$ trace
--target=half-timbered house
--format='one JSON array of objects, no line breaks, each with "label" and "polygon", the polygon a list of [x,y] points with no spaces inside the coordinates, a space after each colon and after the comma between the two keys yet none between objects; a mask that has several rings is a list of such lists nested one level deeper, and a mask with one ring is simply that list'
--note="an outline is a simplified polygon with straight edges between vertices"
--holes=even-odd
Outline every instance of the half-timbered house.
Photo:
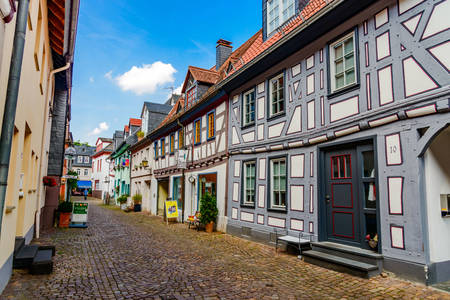
[{"label": "half-timbered house", "polygon": [[230,63],[226,78],[216,86],[229,95],[229,125],[228,220],[227,231],[233,234],[268,241],[275,239],[275,229],[285,229],[288,235],[312,240],[312,250],[303,253],[306,260],[323,265],[344,268],[367,277],[380,272],[383,268],[427,283],[450,280],[450,220],[448,216],[450,193],[450,126],[449,102],[450,34],[449,27],[450,1],[432,0],[366,1],[282,0],[263,0],[263,28],[240,59]]},{"label": "half-timbered house", "polygon": [[226,214],[227,148],[227,122],[228,118],[227,97],[223,92],[215,89],[214,85],[219,79],[219,69],[230,56],[232,49],[230,43],[220,39],[217,46],[217,68],[205,69],[189,66],[182,90],[184,97],[179,99],[168,116],[157,129],[150,134],[154,157],[153,166],[154,182],[152,186],[158,187],[152,194],[154,206],[153,210],[160,215],[164,215],[164,202],[168,197],[178,201],[179,219],[186,219],[189,215],[193,215],[199,210],[201,196],[206,193],[210,193],[216,197],[219,214],[217,221],[217,230],[226,231]]}]

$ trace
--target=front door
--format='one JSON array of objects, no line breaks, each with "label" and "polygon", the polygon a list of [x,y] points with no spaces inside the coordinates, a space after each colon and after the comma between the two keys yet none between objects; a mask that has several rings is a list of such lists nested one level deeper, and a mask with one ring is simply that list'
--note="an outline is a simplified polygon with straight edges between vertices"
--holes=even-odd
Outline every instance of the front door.
[{"label": "front door", "polygon": [[216,196],[217,173],[210,173],[208,174],[203,174],[199,175],[199,180],[200,184],[199,189],[199,195],[197,205],[198,209],[200,208],[199,203],[200,205],[200,200],[205,193],[208,193],[212,195],[212,196]]},{"label": "front door", "polygon": [[374,243],[368,243],[369,240],[378,240],[377,212],[376,179],[373,146],[369,144],[365,144],[331,151],[325,153],[325,191],[326,219],[326,238],[330,241],[342,243],[368,249],[378,250]]}]

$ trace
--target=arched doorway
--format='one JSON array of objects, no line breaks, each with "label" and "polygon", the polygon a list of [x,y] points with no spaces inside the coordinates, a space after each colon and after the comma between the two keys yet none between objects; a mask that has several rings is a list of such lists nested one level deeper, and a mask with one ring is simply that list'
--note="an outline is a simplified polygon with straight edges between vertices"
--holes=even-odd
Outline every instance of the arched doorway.
[{"label": "arched doorway", "polygon": [[430,267],[430,273],[433,282],[440,282],[450,280],[450,175],[450,127],[447,123],[446,125],[436,130],[426,144],[423,150],[425,191],[424,191],[426,202]]}]

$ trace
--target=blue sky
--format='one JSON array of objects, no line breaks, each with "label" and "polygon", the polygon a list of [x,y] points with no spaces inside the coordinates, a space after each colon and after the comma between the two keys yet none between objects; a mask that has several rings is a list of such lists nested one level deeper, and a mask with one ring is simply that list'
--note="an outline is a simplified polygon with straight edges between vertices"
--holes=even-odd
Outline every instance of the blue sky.
[{"label": "blue sky", "polygon": [[111,137],[114,130],[122,130],[130,117],[140,117],[143,101],[165,102],[170,92],[167,87],[178,87],[182,85],[188,65],[209,68],[215,64],[215,49],[216,41],[221,38],[231,41],[235,49],[243,43],[261,28],[261,0],[235,0],[159,1],[137,0],[130,1],[116,0],[81,0],[75,55],[72,97],[72,111],[71,130],[75,140],[85,141],[94,144],[98,136]]}]

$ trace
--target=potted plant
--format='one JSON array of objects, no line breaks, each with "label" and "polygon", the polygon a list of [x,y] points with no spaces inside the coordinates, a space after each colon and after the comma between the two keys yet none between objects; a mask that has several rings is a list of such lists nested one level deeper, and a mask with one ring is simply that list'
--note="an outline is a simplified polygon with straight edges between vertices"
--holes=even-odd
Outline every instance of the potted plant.
[{"label": "potted plant", "polygon": [[123,195],[119,196],[117,200],[120,204],[120,206],[122,210],[126,210],[127,206],[127,199],[128,195]]},{"label": "potted plant", "polygon": [[66,201],[62,201],[64,202],[60,202],[58,206],[59,218],[59,227],[61,228],[65,228],[69,227],[71,214],[73,209],[72,202]]},{"label": "potted plant", "polygon": [[200,222],[205,225],[206,232],[211,233],[213,230],[214,223],[216,220],[218,213],[217,205],[215,196],[213,196],[209,193],[205,193],[202,197],[201,199],[200,206]]},{"label": "potted plant", "polygon": [[142,140],[142,137],[143,139],[145,135],[143,131],[139,130],[136,134],[138,138],[138,141]]},{"label": "potted plant", "polygon": [[134,205],[134,210],[135,212],[139,212],[141,211],[142,195],[140,194],[135,194],[132,198]]}]

